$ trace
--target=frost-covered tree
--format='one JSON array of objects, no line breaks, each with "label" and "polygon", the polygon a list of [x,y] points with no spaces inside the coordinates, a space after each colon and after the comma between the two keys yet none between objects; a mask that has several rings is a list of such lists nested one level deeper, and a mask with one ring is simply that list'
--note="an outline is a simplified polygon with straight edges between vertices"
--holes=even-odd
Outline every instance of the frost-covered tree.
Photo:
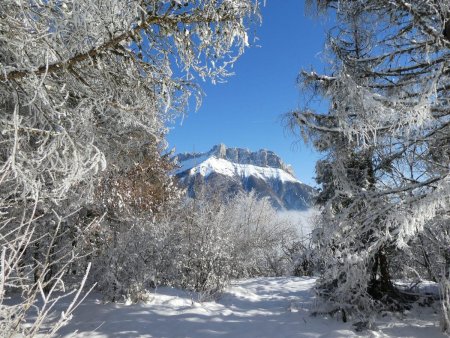
[{"label": "frost-covered tree", "polygon": [[201,0],[192,2],[182,1],[3,1],[1,7],[0,46],[2,153],[3,192],[9,196],[12,189],[18,195],[32,196],[39,193],[40,197],[56,200],[89,174],[104,167],[106,157],[114,159],[126,143],[157,142],[165,130],[165,123],[173,118],[175,113],[184,112],[189,96],[198,91],[193,81],[193,73],[203,78],[221,79],[228,74],[226,67],[240,55],[248,44],[247,23],[257,12],[258,3],[244,0],[220,1]]},{"label": "frost-covered tree", "polygon": [[450,125],[449,67],[450,59],[450,43],[447,32],[450,14],[449,1],[431,0],[406,1],[402,0],[386,1],[317,0],[311,2],[319,11],[329,9],[335,13],[336,27],[330,31],[327,46],[331,62],[329,75],[321,75],[314,72],[302,72],[300,78],[303,85],[326,99],[328,112],[316,112],[307,107],[291,115],[291,124],[312,141],[317,148],[327,154],[326,160],[319,165],[318,174],[323,183],[324,225],[329,228],[324,232],[330,264],[322,280],[326,297],[344,312],[367,312],[381,305],[392,304],[397,298],[390,282],[389,260],[397,250],[401,250],[438,217],[450,209],[449,145]]},{"label": "frost-covered tree", "polygon": [[[87,198],[96,194],[98,173],[109,165],[123,175],[145,176],[142,172],[156,164],[145,163],[156,158],[146,156],[144,149],[153,149],[164,142],[164,136],[168,122],[185,111],[192,95],[200,99],[200,91],[195,82],[197,78],[219,81],[229,75],[227,70],[248,45],[248,26],[258,18],[258,0],[198,0],[194,1],[138,0],[123,1],[69,0],[60,1],[6,0],[0,3],[0,222],[2,253],[1,298],[7,290],[22,292],[26,289],[36,293],[51,273],[51,266],[55,266],[54,273],[67,263],[59,260],[56,238],[60,241],[84,232],[68,215],[85,204]],[[2,298],[1,318],[14,318],[2,312],[9,311]],[[12,333],[24,330],[21,324],[11,326]],[[122,176],[120,184],[132,186],[131,181]],[[50,280],[62,282],[61,274]],[[57,284],[49,283],[50,290]]]}]

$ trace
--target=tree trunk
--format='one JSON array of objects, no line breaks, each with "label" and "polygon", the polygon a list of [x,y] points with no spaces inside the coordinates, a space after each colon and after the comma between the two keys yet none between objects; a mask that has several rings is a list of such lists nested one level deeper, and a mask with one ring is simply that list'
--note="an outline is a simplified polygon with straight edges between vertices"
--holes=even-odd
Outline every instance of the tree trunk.
[{"label": "tree trunk", "polygon": [[380,300],[387,296],[391,296],[395,291],[394,287],[391,281],[389,270],[389,263],[384,248],[381,248],[375,255],[371,273],[371,279],[369,283],[368,290],[369,294],[375,299]]},{"label": "tree trunk", "polygon": [[442,308],[441,328],[443,332],[449,333],[450,329],[450,282],[449,278],[450,274],[450,251],[446,250],[444,253],[445,264],[443,273],[440,281]]},{"label": "tree trunk", "polygon": [[445,25],[444,32],[443,32],[445,37],[449,40],[450,40],[450,19],[448,20],[447,21]]}]

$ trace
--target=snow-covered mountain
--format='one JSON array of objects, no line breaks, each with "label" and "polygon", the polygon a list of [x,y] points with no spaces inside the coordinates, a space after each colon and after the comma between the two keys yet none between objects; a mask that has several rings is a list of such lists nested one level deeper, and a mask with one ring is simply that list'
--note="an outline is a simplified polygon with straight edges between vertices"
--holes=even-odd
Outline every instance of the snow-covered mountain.
[{"label": "snow-covered mountain", "polygon": [[252,152],[248,149],[236,148],[227,148],[224,144],[214,146],[210,151],[203,153],[184,153],[176,156],[179,168],[174,171],[174,175],[178,177],[181,184],[186,187],[190,196],[194,197],[201,187],[205,187],[221,193],[224,197],[231,196],[240,191],[255,191],[260,197],[268,197],[274,206],[279,209],[292,210],[305,210],[311,206],[315,190],[297,179],[291,167],[287,165],[273,151],[263,150]]}]

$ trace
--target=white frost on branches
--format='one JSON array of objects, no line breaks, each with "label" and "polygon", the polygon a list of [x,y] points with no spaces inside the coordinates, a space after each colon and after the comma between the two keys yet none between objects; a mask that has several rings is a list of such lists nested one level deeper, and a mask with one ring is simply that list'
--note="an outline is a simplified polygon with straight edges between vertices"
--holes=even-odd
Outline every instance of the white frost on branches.
[{"label": "white frost on branches", "polygon": [[[337,308],[347,313],[354,310],[367,314],[388,298],[395,305],[395,292],[390,281],[389,263],[395,260],[395,253],[408,250],[408,245],[415,245],[420,234],[436,228],[434,224],[448,215],[450,208],[450,98],[448,88],[450,84],[450,42],[448,30],[450,18],[449,1],[429,1],[377,0],[371,1],[319,0],[310,2],[320,11],[330,8],[335,11],[337,25],[330,33],[327,46],[330,63],[330,75],[320,75],[315,72],[302,72],[300,79],[303,89],[326,99],[329,105],[327,113],[316,113],[308,107],[291,115],[291,126],[312,142],[316,148],[326,154],[326,158],[317,164],[318,181],[323,185],[319,200],[323,207],[323,218],[321,226],[330,231],[323,231],[324,254],[331,262],[324,273],[322,286],[327,298],[333,301]],[[447,272],[440,275],[445,282]]]},{"label": "white frost on branches", "polygon": [[[145,149],[155,149],[164,142],[167,124],[185,112],[193,95],[200,104],[201,92],[196,82],[197,78],[219,81],[228,76],[230,67],[249,44],[248,26],[259,19],[259,2],[252,0],[198,0],[192,1],[144,0],[47,0],[1,0],[0,5],[0,233],[3,252],[13,252],[12,273],[5,275],[6,267],[1,271],[5,277],[2,283],[14,291],[22,291],[30,285],[32,295],[38,294],[38,288],[31,288],[36,281],[45,280],[48,290],[55,281],[53,273],[59,266],[72,265],[74,258],[60,257],[59,248],[70,249],[81,230],[68,221],[55,233],[55,225],[61,218],[60,213],[69,213],[85,202],[87,196],[92,195],[99,174],[107,165],[126,176],[132,167],[138,172],[137,162],[144,163]],[[24,269],[23,264],[29,268],[23,278],[16,278]],[[23,333],[20,324],[12,328]],[[123,185],[132,184],[123,177]],[[68,237],[72,244],[64,245]],[[19,238],[29,238],[24,243]]]}]

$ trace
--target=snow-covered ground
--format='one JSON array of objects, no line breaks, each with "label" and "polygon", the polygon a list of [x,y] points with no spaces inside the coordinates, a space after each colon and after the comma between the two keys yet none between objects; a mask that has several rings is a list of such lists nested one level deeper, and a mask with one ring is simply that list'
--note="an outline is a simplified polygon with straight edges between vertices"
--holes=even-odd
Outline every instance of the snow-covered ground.
[{"label": "snow-covered ground", "polygon": [[422,337],[429,338],[444,337],[440,332],[438,324],[438,315],[430,308],[415,308],[410,314],[394,316],[390,315],[378,319],[376,324],[377,330],[357,333],[352,329],[351,323],[343,323],[331,318],[310,316],[314,306],[313,278],[281,277],[283,278],[261,278],[236,281],[229,287],[220,299],[214,302],[197,302],[197,295],[187,293],[176,289],[158,288],[147,304],[102,304],[99,294],[92,294],[77,310],[72,321],[59,332],[64,337],[181,337],[203,338],[218,337],[286,338],[293,337]]}]

